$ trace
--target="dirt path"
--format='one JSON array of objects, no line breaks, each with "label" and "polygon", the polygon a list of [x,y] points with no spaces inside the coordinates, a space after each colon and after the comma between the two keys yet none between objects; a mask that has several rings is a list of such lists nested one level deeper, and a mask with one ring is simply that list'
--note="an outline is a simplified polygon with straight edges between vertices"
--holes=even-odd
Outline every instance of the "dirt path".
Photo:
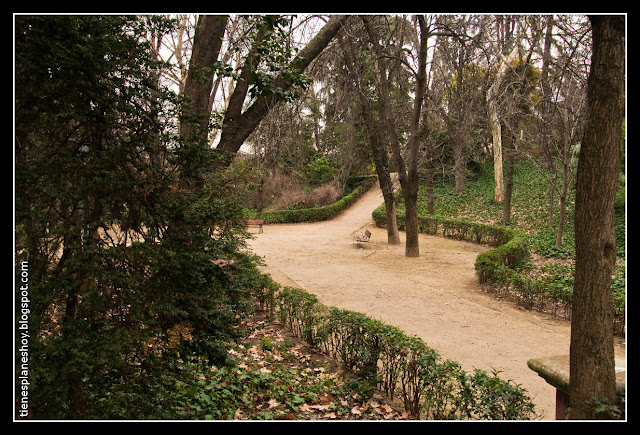
[{"label": "dirt path", "polygon": [[[555,415],[555,389],[527,367],[527,360],[537,357],[569,353],[570,327],[568,322],[555,320],[543,314],[521,310],[512,303],[497,300],[482,292],[475,274],[474,265],[477,254],[491,248],[483,245],[420,234],[420,258],[404,257],[404,233],[401,232],[402,245],[388,246],[386,230],[375,227],[370,213],[383,202],[379,188],[373,188],[349,209],[334,220],[315,223],[269,225],[249,243],[251,250],[265,259],[264,271],[282,285],[295,286],[317,295],[322,304],[361,312],[421,338],[444,358],[457,361],[468,371],[478,368],[488,371],[499,370],[501,379],[511,379],[525,388],[536,404],[537,419],[552,420]],[[372,232],[369,244],[354,244],[352,233],[366,228]],[[624,349],[619,345],[616,352],[624,356]]]}]

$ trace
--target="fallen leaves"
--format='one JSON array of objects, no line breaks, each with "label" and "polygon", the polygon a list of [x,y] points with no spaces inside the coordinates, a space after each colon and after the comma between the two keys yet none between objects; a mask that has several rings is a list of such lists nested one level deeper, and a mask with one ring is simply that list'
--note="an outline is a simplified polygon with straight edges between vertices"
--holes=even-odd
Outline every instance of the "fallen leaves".
[{"label": "fallen leaves", "polygon": [[256,387],[245,386],[243,397],[244,405],[236,409],[233,418],[237,420],[262,419],[291,420],[382,420],[407,419],[406,415],[394,409],[382,395],[378,393],[366,400],[352,388],[353,380],[346,382],[347,372],[327,356],[309,347],[289,334],[287,330],[276,323],[269,323],[257,318],[244,322],[250,331],[245,340],[235,349],[229,351],[229,355],[236,361],[236,374],[245,378],[249,382],[254,382]]}]

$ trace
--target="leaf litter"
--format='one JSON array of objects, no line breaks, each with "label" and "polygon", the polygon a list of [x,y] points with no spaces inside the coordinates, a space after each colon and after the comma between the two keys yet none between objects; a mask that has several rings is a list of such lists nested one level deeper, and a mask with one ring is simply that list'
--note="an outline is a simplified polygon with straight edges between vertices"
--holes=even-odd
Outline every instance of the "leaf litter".
[{"label": "leaf litter", "polygon": [[[358,380],[335,360],[308,345],[291,334],[288,329],[275,320],[269,320],[262,314],[258,313],[246,319],[240,326],[248,332],[235,349],[229,351],[239,372],[246,371],[272,376],[274,383],[266,394],[257,394],[252,397],[250,402],[237,409],[234,416],[234,420],[264,419],[283,420],[403,420],[410,419],[409,415],[402,409],[402,405],[378,391],[366,397],[358,390]],[[279,382],[284,376],[288,380],[282,386]],[[275,394],[282,389],[288,390],[283,394]]]}]

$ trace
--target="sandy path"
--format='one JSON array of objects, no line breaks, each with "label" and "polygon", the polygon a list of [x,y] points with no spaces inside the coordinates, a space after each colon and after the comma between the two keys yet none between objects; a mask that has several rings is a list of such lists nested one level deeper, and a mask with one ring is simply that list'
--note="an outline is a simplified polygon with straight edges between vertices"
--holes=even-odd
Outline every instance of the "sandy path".
[{"label": "sandy path", "polygon": [[[402,245],[388,246],[386,230],[375,227],[370,213],[383,202],[380,190],[374,187],[349,209],[334,220],[316,223],[269,225],[249,243],[251,250],[265,259],[264,271],[282,285],[299,287],[317,295],[322,304],[361,312],[421,338],[444,358],[458,361],[467,372],[477,368],[489,371],[493,368],[501,372],[501,379],[511,379],[525,388],[536,404],[537,419],[552,420],[555,415],[555,389],[527,367],[527,360],[537,357],[569,353],[570,329],[568,322],[555,320],[543,314],[521,310],[512,303],[497,300],[482,292],[475,274],[474,265],[477,254],[491,248],[483,245],[420,234],[420,258],[404,257],[404,233],[401,232]],[[371,241],[367,244],[353,244],[353,231],[371,230]]]}]

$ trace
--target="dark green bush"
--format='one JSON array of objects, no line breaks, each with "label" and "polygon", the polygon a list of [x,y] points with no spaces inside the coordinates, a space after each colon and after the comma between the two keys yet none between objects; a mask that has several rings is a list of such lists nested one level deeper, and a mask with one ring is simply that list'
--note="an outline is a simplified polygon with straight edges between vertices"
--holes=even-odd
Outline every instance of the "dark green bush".
[{"label": "dark green bush", "polygon": [[295,335],[305,340],[310,344],[315,344],[316,327],[316,323],[318,316],[319,305],[317,297],[301,289],[290,287],[285,287],[278,296],[279,308],[279,318],[281,322],[291,329]]},{"label": "dark green bush", "polygon": [[525,236],[513,230],[505,230],[505,236],[509,238],[507,242],[489,251],[479,254],[476,260],[475,267],[481,284],[487,282],[495,281],[499,279],[511,278],[513,274],[504,269],[515,270],[523,266],[529,258],[529,253]]}]

